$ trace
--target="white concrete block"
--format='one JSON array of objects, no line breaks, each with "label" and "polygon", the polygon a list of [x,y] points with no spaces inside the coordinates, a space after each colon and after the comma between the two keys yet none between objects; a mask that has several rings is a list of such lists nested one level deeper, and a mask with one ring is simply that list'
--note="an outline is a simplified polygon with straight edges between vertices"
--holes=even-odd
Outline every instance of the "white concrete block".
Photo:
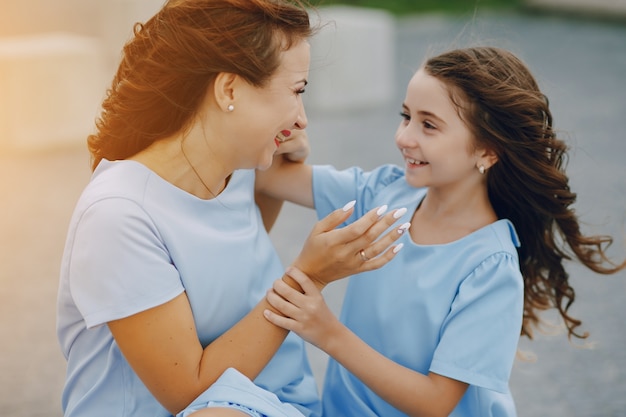
[{"label": "white concrete block", "polygon": [[[390,102],[394,98],[395,54],[395,20],[391,14],[382,10],[342,6],[329,6],[318,9],[323,28],[311,40],[311,55],[310,86],[304,96],[307,108],[324,111],[340,111],[379,106]],[[311,16],[315,20],[315,12]]]},{"label": "white concrete block", "polygon": [[64,33],[52,33],[0,39],[0,146],[24,149],[43,148],[85,141],[88,134],[94,130],[94,123],[106,86],[102,65],[102,54],[101,45],[96,39]]},{"label": "white concrete block", "polygon": [[99,2],[100,14],[100,35],[104,42],[107,51],[107,55],[114,67],[118,66],[121,51],[124,45],[132,37],[134,25],[139,22],[143,23],[157,13],[164,4],[166,0],[108,0]]}]

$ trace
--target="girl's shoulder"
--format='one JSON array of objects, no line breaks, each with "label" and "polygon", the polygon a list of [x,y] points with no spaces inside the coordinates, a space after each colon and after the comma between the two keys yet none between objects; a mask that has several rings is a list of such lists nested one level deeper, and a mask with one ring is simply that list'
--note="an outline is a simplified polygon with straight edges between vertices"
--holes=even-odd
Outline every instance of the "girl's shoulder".
[{"label": "girl's shoulder", "polygon": [[517,249],[521,244],[514,226],[508,219],[501,219],[479,229],[452,244],[455,251],[464,253],[475,258],[487,258],[496,254],[500,254],[517,260],[518,256]]}]

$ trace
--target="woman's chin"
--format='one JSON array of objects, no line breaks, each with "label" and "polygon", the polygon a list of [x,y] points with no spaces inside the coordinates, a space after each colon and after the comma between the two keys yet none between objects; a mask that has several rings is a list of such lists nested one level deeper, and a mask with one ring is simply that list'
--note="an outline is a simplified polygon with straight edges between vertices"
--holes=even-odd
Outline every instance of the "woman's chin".
[{"label": "woman's chin", "polygon": [[272,164],[274,159],[273,156],[268,159],[263,160],[258,163],[256,169],[262,171],[266,170],[271,167]]}]

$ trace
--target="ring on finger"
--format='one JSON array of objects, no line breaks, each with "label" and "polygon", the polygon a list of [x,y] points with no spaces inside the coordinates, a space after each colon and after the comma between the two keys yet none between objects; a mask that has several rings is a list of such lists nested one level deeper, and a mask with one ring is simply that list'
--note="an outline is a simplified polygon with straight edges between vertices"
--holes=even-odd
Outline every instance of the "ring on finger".
[{"label": "ring on finger", "polygon": [[366,262],[370,260],[370,258],[368,258],[365,254],[364,250],[363,249],[359,252],[361,259],[364,261],[362,262]]}]

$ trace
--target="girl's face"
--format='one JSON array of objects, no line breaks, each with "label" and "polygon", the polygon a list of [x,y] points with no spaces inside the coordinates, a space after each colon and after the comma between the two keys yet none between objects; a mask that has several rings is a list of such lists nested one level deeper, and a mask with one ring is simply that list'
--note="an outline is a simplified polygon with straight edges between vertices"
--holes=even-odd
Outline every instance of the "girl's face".
[{"label": "girl's face", "polygon": [[476,175],[480,175],[476,167],[479,159],[478,152],[474,149],[472,136],[468,128],[459,116],[457,107],[452,101],[444,83],[420,69],[411,79],[407,88],[406,96],[401,114],[403,118],[396,132],[395,140],[404,157],[407,183],[415,187],[430,187],[434,189],[452,189],[469,181],[476,183]]},{"label": "girl's face", "polygon": [[235,152],[232,156],[235,168],[247,168],[266,169],[271,165],[275,151],[278,147],[277,137],[281,131],[306,128],[307,120],[301,97],[307,83],[310,58],[310,50],[308,42],[301,41],[282,53],[281,64],[267,84],[260,88],[245,83],[239,91],[234,103],[235,107],[231,115],[237,117],[232,138],[237,141]]}]

